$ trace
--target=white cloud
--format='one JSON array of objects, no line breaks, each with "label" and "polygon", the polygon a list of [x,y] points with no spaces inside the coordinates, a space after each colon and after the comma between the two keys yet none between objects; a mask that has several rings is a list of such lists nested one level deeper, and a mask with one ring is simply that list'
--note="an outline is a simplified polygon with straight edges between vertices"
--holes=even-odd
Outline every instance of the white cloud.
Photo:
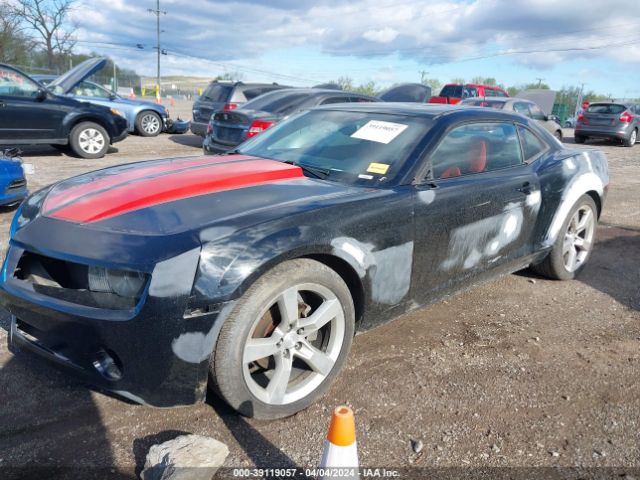
[{"label": "white cloud", "polygon": [[369,30],[364,33],[362,37],[373,42],[382,43],[384,44],[392,42],[399,35],[398,31],[390,27],[384,27],[386,28],[375,30]]}]

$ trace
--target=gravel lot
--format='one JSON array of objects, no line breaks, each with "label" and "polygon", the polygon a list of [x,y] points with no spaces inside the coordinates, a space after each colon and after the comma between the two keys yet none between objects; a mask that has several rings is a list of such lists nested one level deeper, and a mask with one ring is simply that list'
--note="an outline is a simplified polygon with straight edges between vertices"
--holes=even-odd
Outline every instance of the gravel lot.
[{"label": "gravel lot", "polygon": [[[513,274],[409,315],[357,337],[347,367],[327,396],[310,408],[286,420],[263,422],[239,418],[213,397],[205,404],[168,410],[156,409],[130,404],[92,391],[37,360],[11,356],[6,347],[8,320],[3,314],[0,327],[0,467],[45,466],[69,466],[107,469],[100,476],[112,472],[133,477],[141,469],[148,446],[186,432],[212,436],[230,446],[229,466],[313,466],[318,463],[331,409],[342,402],[354,407],[361,465],[385,467],[536,467],[547,466],[620,467],[623,471],[640,467],[640,169],[640,144],[633,148],[590,143],[608,154],[611,173],[610,193],[598,231],[598,242],[589,265],[575,282],[547,281],[528,271]],[[66,177],[96,168],[138,160],[200,154],[200,138],[188,135],[163,135],[154,139],[133,136],[115,146],[114,152],[99,161],[78,160],[46,147],[24,149],[24,161],[35,165],[35,174],[27,178],[32,190]],[[12,210],[0,210],[1,249],[5,250]],[[189,119],[189,103],[170,109]],[[411,441],[421,441],[425,448],[415,454]],[[572,130],[565,129],[566,142],[572,143]]]}]

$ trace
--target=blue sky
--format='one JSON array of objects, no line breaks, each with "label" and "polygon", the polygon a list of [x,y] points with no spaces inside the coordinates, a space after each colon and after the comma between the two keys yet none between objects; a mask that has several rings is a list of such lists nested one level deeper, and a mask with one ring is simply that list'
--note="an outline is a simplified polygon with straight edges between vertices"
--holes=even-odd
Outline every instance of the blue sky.
[{"label": "blue sky", "polygon": [[[375,0],[279,0],[193,1],[161,0],[163,47],[169,54],[162,57],[162,74],[210,77],[227,72],[241,72],[245,81],[273,81],[294,85],[311,85],[347,76],[359,83],[374,81],[381,87],[395,83],[419,81],[421,71],[444,82],[459,77],[469,80],[477,75],[494,77],[504,85],[518,85],[541,78],[553,88],[585,82],[585,89],[618,97],[640,97],[640,9],[630,10],[628,0],[445,0],[417,0],[411,1]],[[83,0],[74,10],[73,19],[79,25],[77,47],[110,55],[124,66],[134,68],[143,75],[155,76],[155,17],[146,10],[155,7],[155,1],[143,0],[138,2]],[[135,49],[136,44],[144,45],[144,50]]]}]

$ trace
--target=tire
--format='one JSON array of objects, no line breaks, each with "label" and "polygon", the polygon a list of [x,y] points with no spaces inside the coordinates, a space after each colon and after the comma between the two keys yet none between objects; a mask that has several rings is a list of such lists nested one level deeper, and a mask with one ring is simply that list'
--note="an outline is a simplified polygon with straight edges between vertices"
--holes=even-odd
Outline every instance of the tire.
[{"label": "tire", "polygon": [[571,122],[566,121],[564,124],[564,127],[567,128],[571,128],[572,126]]},{"label": "tire", "polygon": [[554,132],[554,135],[561,143],[563,138],[562,134],[562,131],[560,130],[558,130]]},{"label": "tire", "polygon": [[148,110],[149,111],[144,111],[138,114],[136,118],[135,125],[136,132],[140,135],[146,137],[154,137],[158,135],[162,132],[163,126],[162,120],[159,114]]},{"label": "tire", "polygon": [[633,147],[635,144],[637,140],[638,133],[637,129],[633,129],[628,138],[623,139],[623,145],[626,147]]},{"label": "tire", "polygon": [[74,154],[82,158],[91,159],[95,159],[102,158],[106,153],[110,145],[110,138],[104,127],[92,122],[82,122],[75,126],[72,130],[69,137],[69,145]]},{"label": "tire", "polygon": [[575,135],[574,138],[575,143],[578,144],[584,144],[587,138],[587,137],[582,136],[578,135]]},{"label": "tire", "polygon": [[[539,264],[532,266],[533,270],[542,275],[552,279],[563,280],[573,279],[582,269],[590,257],[595,239],[595,233],[597,222],[597,208],[594,201],[590,196],[585,194],[573,206],[563,224],[557,239],[547,257]],[[572,262],[570,253],[573,249],[575,253]],[[589,220],[585,219],[584,215],[590,215]],[[584,228],[580,225],[585,222]],[[583,246],[578,246],[579,241]]]},{"label": "tire", "polygon": [[[354,336],[355,314],[352,297],[346,284],[336,272],[320,262],[308,259],[296,259],[279,264],[256,281],[239,300],[221,330],[210,363],[210,385],[229,405],[243,415],[260,419],[272,419],[290,416],[309,406],[322,396],[335,379],[345,362]],[[325,322],[317,329],[303,323],[319,310],[328,312],[320,317]],[[289,317],[294,319],[291,327],[285,327],[286,317],[282,312],[290,311]],[[304,356],[314,358],[314,369],[304,360]],[[252,355],[261,340],[261,351]],[[285,381],[277,382],[276,370]],[[281,310],[279,306],[289,304],[289,308]]]}]

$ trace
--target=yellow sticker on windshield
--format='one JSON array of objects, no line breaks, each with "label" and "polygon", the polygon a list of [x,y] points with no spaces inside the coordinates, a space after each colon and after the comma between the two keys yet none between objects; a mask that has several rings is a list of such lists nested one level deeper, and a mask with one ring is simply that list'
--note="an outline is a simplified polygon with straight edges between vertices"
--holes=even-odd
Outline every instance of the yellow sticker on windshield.
[{"label": "yellow sticker on windshield", "polygon": [[371,173],[382,174],[386,174],[389,168],[389,164],[374,163],[370,163],[367,169],[367,172]]}]

